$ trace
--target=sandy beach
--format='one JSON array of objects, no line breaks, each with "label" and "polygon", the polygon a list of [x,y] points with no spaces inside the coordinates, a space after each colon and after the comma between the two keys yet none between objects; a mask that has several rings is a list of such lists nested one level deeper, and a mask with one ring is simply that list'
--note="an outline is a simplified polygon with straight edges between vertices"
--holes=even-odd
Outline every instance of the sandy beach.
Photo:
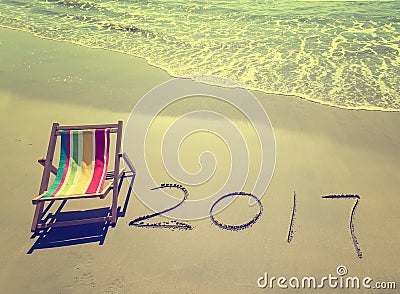
[{"label": "sandy beach", "polygon": [[[129,178],[124,181],[120,193],[121,214],[115,227],[105,229],[100,225],[52,230],[45,235],[31,237],[30,228],[34,210],[31,200],[38,194],[42,168],[36,161],[38,157],[45,156],[51,124],[56,121],[62,124],[112,123],[121,120],[127,122],[130,111],[143,95],[161,83],[172,79],[167,73],[148,64],[144,60],[115,52],[82,47],[74,44],[41,39],[25,32],[0,29],[0,119],[2,127],[1,151],[3,194],[0,201],[1,222],[0,287],[2,293],[262,293],[283,290],[278,287],[259,289],[256,280],[266,272],[271,276],[299,277],[314,276],[319,279],[330,274],[336,275],[337,266],[344,265],[348,270],[348,276],[371,277],[375,283],[395,281],[400,288],[399,226],[400,138],[400,113],[341,109],[310,102],[297,97],[273,95],[253,92],[268,114],[274,129],[276,141],[276,161],[275,172],[265,195],[260,195],[264,210],[257,222],[248,229],[236,232],[220,229],[207,218],[188,222],[193,230],[178,230],[133,227],[128,225],[131,220],[151,212],[134,193],[129,194]],[[354,218],[355,233],[363,256],[358,258],[350,235],[349,219],[355,199],[321,199],[330,194],[358,194],[360,198]],[[241,204],[219,215],[220,220],[246,222],[255,211]],[[102,210],[109,205],[109,199],[68,203],[64,208],[77,212],[91,208],[94,202]],[[287,239],[293,204],[293,190],[297,196],[296,215],[292,242],[288,244]],[[193,141],[183,152],[181,160],[198,164],[190,152],[198,142]],[[217,169],[221,178],[230,163],[221,160]],[[330,293],[339,290],[326,287],[320,291]],[[159,216],[149,221],[160,222],[168,219]],[[170,118],[180,114],[172,109],[168,114]],[[223,154],[225,146],[221,145],[215,152]],[[353,292],[360,293],[371,291],[364,288]],[[158,158],[148,163],[156,167]],[[290,293],[306,290],[286,289]],[[161,169],[157,177],[163,181]],[[237,219],[238,212],[243,218]]]}]

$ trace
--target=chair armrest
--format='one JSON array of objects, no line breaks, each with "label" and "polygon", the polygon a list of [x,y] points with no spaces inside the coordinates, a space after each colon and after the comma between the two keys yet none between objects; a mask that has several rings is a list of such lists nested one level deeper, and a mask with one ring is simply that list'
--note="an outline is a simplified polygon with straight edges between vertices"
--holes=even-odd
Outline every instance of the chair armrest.
[{"label": "chair armrest", "polygon": [[136,170],[127,154],[124,152],[123,154],[122,152],[122,157],[125,163],[128,167],[129,169],[132,173],[132,174],[136,174]]},{"label": "chair armrest", "polygon": [[[45,164],[46,158],[42,157],[38,159],[38,163],[42,165],[43,167]],[[58,170],[57,169],[54,165],[51,165],[51,171],[50,169],[51,173],[54,173],[52,174],[56,175]]]}]

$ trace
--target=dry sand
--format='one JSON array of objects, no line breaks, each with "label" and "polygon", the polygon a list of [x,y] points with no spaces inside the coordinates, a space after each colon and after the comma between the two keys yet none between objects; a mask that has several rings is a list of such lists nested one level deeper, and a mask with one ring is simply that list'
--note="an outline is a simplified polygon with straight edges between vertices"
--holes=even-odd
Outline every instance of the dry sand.
[{"label": "dry sand", "polygon": [[[400,281],[399,232],[400,135],[400,114],[339,109],[320,105],[297,98],[254,93],[269,114],[275,132],[277,150],[276,169],[268,190],[262,199],[264,211],[259,220],[250,228],[237,232],[221,230],[206,219],[188,222],[194,227],[189,231],[162,229],[136,228],[128,225],[130,220],[151,212],[138,199],[137,195],[131,193],[124,215],[119,218],[116,227],[105,230],[99,225],[50,231],[46,236],[31,238],[30,227],[34,209],[30,199],[37,195],[42,169],[35,159],[45,155],[51,123],[55,121],[65,124],[102,123],[128,119],[130,108],[149,90],[170,78],[167,74],[139,59],[117,53],[85,48],[72,44],[39,39],[27,33],[0,29],[0,100],[2,183],[3,191],[0,204],[1,225],[0,288],[2,293],[259,293],[272,291],[257,288],[257,278],[266,272],[273,276],[299,277],[336,275],[338,265],[347,266],[348,276],[369,277],[379,281]],[[349,231],[349,216],[354,203],[352,199],[331,200],[321,199],[322,194],[359,194],[361,198],[354,218],[355,230],[363,255],[362,259],[357,258]],[[294,189],[297,194],[297,208],[292,244],[286,242],[291,213]],[[218,216],[227,222],[240,211],[245,222],[251,216],[249,208],[239,205]],[[78,211],[90,207],[91,201],[83,203],[68,203],[66,208]],[[126,179],[121,191],[120,204],[123,211],[129,183]],[[182,157],[189,162],[191,153],[188,147]],[[101,207],[108,205],[108,201],[94,202]],[[324,287],[323,293],[341,290]],[[167,219],[158,217],[148,221],[160,222]],[[227,169],[222,159],[219,169]],[[368,290],[354,290],[361,293]]]}]

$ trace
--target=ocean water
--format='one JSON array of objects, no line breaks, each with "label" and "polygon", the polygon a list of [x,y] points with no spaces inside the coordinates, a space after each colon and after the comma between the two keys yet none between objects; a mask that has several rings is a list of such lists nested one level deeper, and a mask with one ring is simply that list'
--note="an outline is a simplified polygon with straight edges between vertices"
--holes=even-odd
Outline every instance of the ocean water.
[{"label": "ocean water", "polygon": [[47,38],[74,42],[85,46],[114,50],[144,58],[151,64],[161,68],[174,76],[199,75],[211,74],[231,79],[252,90],[258,90],[268,93],[290,94],[321,103],[345,108],[390,111],[400,111],[400,1],[345,1],[247,0],[228,1],[224,0],[113,0],[84,1],[80,0],[0,0],[0,25],[28,31]]}]

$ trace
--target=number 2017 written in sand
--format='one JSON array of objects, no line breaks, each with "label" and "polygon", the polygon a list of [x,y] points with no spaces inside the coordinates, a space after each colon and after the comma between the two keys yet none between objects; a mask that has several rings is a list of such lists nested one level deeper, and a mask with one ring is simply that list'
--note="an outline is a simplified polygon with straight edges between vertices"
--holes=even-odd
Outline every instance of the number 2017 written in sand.
[{"label": "number 2017 written in sand", "polygon": [[[255,224],[260,217],[263,211],[263,206],[259,198],[251,193],[241,192],[233,192],[222,196],[213,203],[209,211],[210,218],[213,224],[224,230],[238,231],[246,229]],[[259,209],[252,219],[245,223],[238,225],[225,224],[217,220],[214,215],[214,211],[217,205],[222,201],[229,198],[235,198],[238,197],[246,197],[255,201]],[[191,230],[194,228],[189,224],[175,220],[171,221],[153,223],[143,222],[146,220],[166,213],[178,208],[180,206],[187,200],[189,194],[187,189],[181,185],[177,184],[162,184],[161,186],[153,188],[152,190],[163,189],[169,188],[170,189],[177,189],[183,192],[184,197],[182,199],[179,203],[162,211],[139,217],[131,221],[129,225],[137,227],[156,228],[165,228],[183,230]],[[355,234],[354,223],[353,221],[356,209],[360,200],[360,196],[351,194],[343,194],[339,195],[326,195],[321,197],[324,199],[354,199],[356,200],[351,212],[349,220],[349,228],[354,247],[358,258],[362,258],[362,253],[360,249],[358,241]],[[297,201],[296,192],[293,193],[293,205],[287,237],[287,242],[290,244],[293,238],[294,232],[294,224],[296,212]]]}]

